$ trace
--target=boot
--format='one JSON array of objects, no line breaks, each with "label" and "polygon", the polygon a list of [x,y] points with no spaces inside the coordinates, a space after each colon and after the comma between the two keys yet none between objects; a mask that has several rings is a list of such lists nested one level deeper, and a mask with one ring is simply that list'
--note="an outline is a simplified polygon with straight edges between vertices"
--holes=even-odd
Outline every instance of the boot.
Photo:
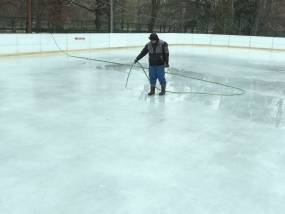
[{"label": "boot", "polygon": [[150,93],[149,91],[148,95],[154,95],[155,93],[155,85],[152,84],[150,87]]},{"label": "boot", "polygon": [[165,91],[166,85],[161,85],[161,93],[160,91],[159,95],[164,95],[165,93]]}]

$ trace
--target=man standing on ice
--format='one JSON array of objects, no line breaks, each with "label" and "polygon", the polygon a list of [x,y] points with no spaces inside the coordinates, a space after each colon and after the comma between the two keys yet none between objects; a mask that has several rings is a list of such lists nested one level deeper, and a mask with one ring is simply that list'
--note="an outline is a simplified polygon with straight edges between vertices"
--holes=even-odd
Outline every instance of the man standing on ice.
[{"label": "man standing on ice", "polygon": [[164,41],[160,39],[156,33],[152,33],[149,37],[150,41],[145,46],[141,52],[136,58],[134,62],[136,63],[148,53],[149,53],[149,73],[150,87],[150,91],[147,95],[154,95],[155,93],[156,82],[158,78],[161,87],[161,91],[158,95],[164,95],[165,93],[166,84],[165,73],[165,68],[170,66],[169,65],[169,55],[168,44]]}]

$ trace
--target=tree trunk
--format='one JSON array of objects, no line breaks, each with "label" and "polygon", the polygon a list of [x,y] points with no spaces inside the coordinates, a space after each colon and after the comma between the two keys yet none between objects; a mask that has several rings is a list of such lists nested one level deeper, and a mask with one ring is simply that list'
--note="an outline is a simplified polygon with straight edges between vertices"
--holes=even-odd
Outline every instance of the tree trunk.
[{"label": "tree trunk", "polygon": [[101,30],[102,23],[103,17],[103,15],[100,9],[96,9],[95,12],[96,16],[94,21],[96,28],[96,32],[100,32]]},{"label": "tree trunk", "polygon": [[31,33],[32,31],[32,5],[31,0],[27,0],[27,20],[26,33]]},{"label": "tree trunk", "polygon": [[149,32],[153,32],[154,27],[157,16],[158,13],[161,5],[161,0],[152,0],[151,18],[149,24],[149,29],[148,27]]}]

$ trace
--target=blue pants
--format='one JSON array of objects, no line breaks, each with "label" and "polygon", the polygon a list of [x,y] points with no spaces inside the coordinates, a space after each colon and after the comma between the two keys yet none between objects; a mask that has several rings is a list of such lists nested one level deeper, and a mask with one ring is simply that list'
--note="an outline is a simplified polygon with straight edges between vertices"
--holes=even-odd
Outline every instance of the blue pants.
[{"label": "blue pants", "polygon": [[149,75],[150,83],[151,85],[155,85],[157,80],[158,79],[160,83],[160,85],[164,85],[166,84],[165,73],[165,66],[163,65],[159,65],[161,66],[149,66]]}]

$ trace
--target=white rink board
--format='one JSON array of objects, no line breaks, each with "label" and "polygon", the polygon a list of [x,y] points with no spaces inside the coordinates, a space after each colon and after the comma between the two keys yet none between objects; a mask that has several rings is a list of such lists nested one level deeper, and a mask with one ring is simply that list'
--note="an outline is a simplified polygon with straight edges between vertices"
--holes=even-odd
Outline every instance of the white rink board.
[{"label": "white rink board", "polygon": [[[53,52],[62,50],[65,51],[88,50],[94,49],[117,48],[123,48],[143,46],[148,42],[149,33],[137,33],[133,34],[127,33],[116,33],[110,34],[106,33],[102,34],[85,34],[80,33],[76,34],[4,34],[0,35],[0,55],[11,55],[35,53]],[[170,45],[198,45],[234,47],[272,49],[285,50],[285,38],[262,37],[252,36],[223,35],[205,34],[192,34],[184,33],[180,34],[176,33],[158,33],[160,39],[164,40]]]}]

